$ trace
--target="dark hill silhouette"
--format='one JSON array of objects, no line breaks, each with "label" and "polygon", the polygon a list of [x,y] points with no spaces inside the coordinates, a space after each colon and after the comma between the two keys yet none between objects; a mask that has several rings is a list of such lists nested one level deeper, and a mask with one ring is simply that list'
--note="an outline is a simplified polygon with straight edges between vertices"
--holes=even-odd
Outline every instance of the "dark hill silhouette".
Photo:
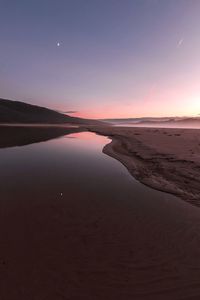
[{"label": "dark hill silhouette", "polygon": [[20,123],[37,124],[35,123],[42,124],[61,124],[65,123],[89,125],[102,125],[103,123],[99,121],[74,117],[69,116],[55,111],[47,108],[29,104],[23,102],[17,101],[13,101],[5,99],[0,99],[0,123]]}]

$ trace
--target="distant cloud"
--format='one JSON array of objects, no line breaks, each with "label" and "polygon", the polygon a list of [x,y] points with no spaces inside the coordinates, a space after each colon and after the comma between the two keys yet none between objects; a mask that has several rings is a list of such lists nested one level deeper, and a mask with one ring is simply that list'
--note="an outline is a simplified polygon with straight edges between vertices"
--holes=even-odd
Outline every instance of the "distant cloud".
[{"label": "distant cloud", "polygon": [[68,113],[73,114],[74,113],[78,113],[78,111],[63,111],[63,113]]},{"label": "distant cloud", "polygon": [[71,114],[78,113],[78,111],[72,111],[74,110],[69,111],[65,111],[57,110],[57,112],[65,114]]},{"label": "distant cloud", "polygon": [[178,41],[177,48],[180,48],[184,41],[184,39],[182,38]]}]

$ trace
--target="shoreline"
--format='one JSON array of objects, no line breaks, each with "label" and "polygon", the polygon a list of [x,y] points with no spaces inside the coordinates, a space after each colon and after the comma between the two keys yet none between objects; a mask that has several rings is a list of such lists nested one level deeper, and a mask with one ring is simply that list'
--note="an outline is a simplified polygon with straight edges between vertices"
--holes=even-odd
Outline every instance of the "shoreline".
[{"label": "shoreline", "polygon": [[[180,199],[149,189],[133,181],[121,164],[103,154],[105,153],[119,160],[142,181],[141,175],[152,178],[150,171],[159,177],[162,170],[152,169],[156,159],[160,161],[165,153],[173,152],[181,157],[187,153],[181,153],[185,140],[190,142],[197,148],[199,136],[194,135],[194,141],[187,137],[187,133],[182,133],[183,142],[178,141],[180,136],[169,136],[162,131],[141,130],[88,127],[93,133],[86,132],[92,139],[79,138],[79,133],[75,139],[67,139],[67,134],[81,132],[76,128],[4,128],[1,132],[1,143],[8,147],[36,143],[33,147],[1,150],[1,206],[0,231],[1,239],[0,262],[0,273],[1,277],[0,290],[1,299],[53,299],[70,297],[74,299],[106,299],[127,300],[138,299],[142,300],[199,299],[200,291],[199,279],[200,275],[200,219],[199,208]],[[40,141],[52,140],[50,143],[39,145]],[[97,134],[109,136],[111,141]],[[171,145],[172,149],[166,149],[166,145]],[[174,130],[172,134],[180,134]],[[83,127],[84,132],[88,129]],[[53,141],[56,137],[61,138]]]},{"label": "shoreline", "polygon": [[23,128],[39,128],[66,128],[64,127],[71,128],[78,128],[81,127],[77,124],[67,123],[61,123],[63,124],[57,123],[54,124],[50,123],[17,123],[0,123],[0,127],[9,127],[14,128],[18,127]]},{"label": "shoreline", "polygon": [[[200,206],[200,179],[198,179],[200,170],[200,163],[199,159],[200,155],[200,129],[198,132],[195,128],[193,133],[191,132],[193,129],[174,129],[142,128],[123,128],[114,128],[110,127],[102,128],[87,128],[91,131],[106,136],[111,139],[110,143],[104,146],[104,147],[102,152],[118,160],[127,168],[129,172],[135,179],[149,187],[174,195],[196,206]],[[186,142],[188,142],[191,149],[187,149]],[[167,150],[163,148],[162,142],[166,146]],[[188,133],[193,139],[189,139]],[[162,134],[162,139],[158,140]]]},{"label": "shoreline", "polygon": [[[200,206],[200,181],[199,177],[200,169],[200,130],[196,129],[164,128],[126,127],[104,126],[95,126],[89,125],[85,126],[78,124],[21,124],[0,124],[0,129],[12,130],[11,132],[3,135],[4,139],[1,142],[2,148],[17,145],[23,145],[53,138],[68,134],[72,131],[78,132],[87,131],[108,137],[112,141],[104,146],[102,152],[120,161],[134,178],[145,185],[151,188],[174,195],[196,206]],[[12,132],[13,139],[9,140]],[[15,133],[18,128],[18,134]]]}]

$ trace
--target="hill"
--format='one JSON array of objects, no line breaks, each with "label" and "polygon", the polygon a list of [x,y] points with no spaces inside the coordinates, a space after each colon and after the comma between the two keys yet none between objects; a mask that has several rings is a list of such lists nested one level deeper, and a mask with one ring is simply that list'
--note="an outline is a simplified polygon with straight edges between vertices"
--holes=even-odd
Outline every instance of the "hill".
[{"label": "hill", "polygon": [[88,125],[102,125],[103,122],[95,120],[78,118],[69,116],[55,111],[47,108],[29,104],[22,102],[18,101],[14,101],[0,98],[0,123],[13,123],[42,124],[61,124],[66,123]]}]

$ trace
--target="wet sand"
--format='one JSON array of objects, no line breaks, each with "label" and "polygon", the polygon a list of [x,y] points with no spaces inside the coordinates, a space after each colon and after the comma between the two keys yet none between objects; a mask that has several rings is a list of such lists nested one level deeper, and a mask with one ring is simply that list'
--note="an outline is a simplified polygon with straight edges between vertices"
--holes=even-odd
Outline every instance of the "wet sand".
[{"label": "wet sand", "polygon": [[173,194],[185,200],[198,206],[200,205],[200,130],[196,129],[172,129],[116,127],[97,127],[89,130],[111,137],[112,142],[104,147],[103,152],[117,159],[124,164],[132,175],[141,182],[153,188]]},{"label": "wet sand", "polygon": [[200,221],[199,212],[185,203],[165,203],[159,208],[152,207],[152,203],[136,207],[133,199],[125,199],[121,202],[111,198],[104,200],[99,197],[93,198],[80,196],[78,190],[75,197],[69,194],[67,199],[56,199],[50,195],[42,198],[30,197],[26,199],[17,199],[10,204],[1,199],[0,234],[1,238],[0,261],[0,295],[1,300],[69,299],[100,300],[105,299],[130,300],[134,299],[145,300],[198,300],[200,296]]}]

